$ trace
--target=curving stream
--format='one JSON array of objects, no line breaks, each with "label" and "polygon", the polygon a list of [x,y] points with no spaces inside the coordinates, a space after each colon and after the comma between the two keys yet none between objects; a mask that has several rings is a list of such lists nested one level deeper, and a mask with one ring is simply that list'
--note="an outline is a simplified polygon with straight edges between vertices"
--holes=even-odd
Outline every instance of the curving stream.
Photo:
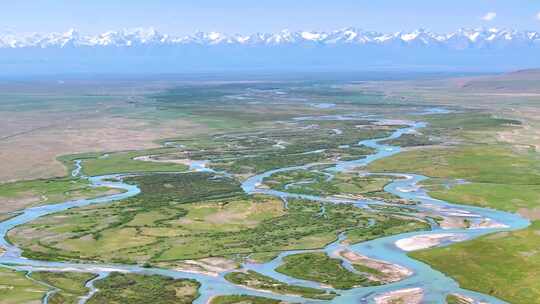
[{"label": "curving stream", "polygon": [[[443,239],[441,245],[472,238],[497,231],[514,230],[524,228],[530,224],[527,220],[517,215],[485,208],[457,205],[431,198],[418,184],[428,178],[423,176],[403,173],[392,173],[398,178],[385,187],[386,191],[404,198],[420,202],[416,205],[406,206],[421,212],[428,211],[433,214],[457,216],[468,219],[472,224],[468,229],[443,229],[433,222],[431,231],[423,231],[407,233],[377,239],[353,245],[345,245],[341,243],[347,234],[341,233],[337,240],[320,250],[308,251],[323,251],[333,257],[339,257],[334,253],[340,249],[347,249],[369,257],[403,266],[413,271],[413,275],[401,281],[374,287],[365,287],[337,291],[341,296],[335,298],[331,303],[374,303],[374,297],[389,292],[406,288],[420,287],[424,292],[424,303],[443,303],[447,294],[456,293],[464,295],[479,302],[498,304],[505,302],[490,296],[462,289],[452,279],[422,263],[408,257],[407,252],[395,246],[397,241],[413,237],[444,234],[453,236]],[[138,194],[141,190],[136,186],[121,182],[125,174],[86,177],[92,185],[123,189],[124,193],[93,199],[71,201],[26,209],[19,215],[0,223],[0,246],[6,250],[0,258],[0,263],[15,269],[29,272],[42,270],[55,271],[77,271],[95,273],[98,277],[86,283],[91,292],[85,297],[81,297],[79,303],[84,304],[96,291],[92,283],[115,271],[148,274],[159,274],[176,278],[188,278],[197,280],[201,283],[200,296],[194,303],[207,303],[211,296],[229,294],[247,294],[274,298],[297,303],[313,303],[325,301],[310,300],[295,296],[288,296],[252,290],[229,283],[223,278],[224,274],[216,277],[207,275],[163,269],[114,264],[100,264],[38,261],[21,257],[21,250],[6,240],[6,234],[11,229],[46,215],[72,208],[95,204],[103,204],[128,198]],[[420,122],[399,122],[400,126],[407,123],[407,127],[399,129],[388,137],[362,141],[357,144],[373,148],[377,152],[358,160],[337,162],[334,166],[323,171],[330,176],[334,173],[366,165],[373,161],[401,152],[399,147],[380,144],[384,140],[397,138],[426,125]],[[242,187],[246,193],[262,193],[282,198],[286,204],[287,198],[304,198],[316,201],[338,203],[352,203],[361,208],[368,208],[372,204],[389,205],[383,202],[368,200],[355,201],[296,194],[260,188],[263,179],[276,173],[310,168],[318,164],[307,165],[276,169],[252,177],[243,182]],[[251,269],[284,282],[297,285],[320,288],[320,284],[288,277],[275,271],[285,256],[305,251],[284,251],[273,260],[264,264],[244,263],[243,268]],[[211,170],[205,167],[206,162],[198,162],[192,166],[192,170]],[[77,161],[73,176],[81,176],[81,163]],[[334,120],[358,118],[339,116],[326,116],[325,119]],[[52,288],[42,302],[47,303],[47,297],[56,291]],[[348,261],[342,259],[345,267],[352,269]],[[483,226],[479,224],[486,221],[496,225]],[[430,114],[446,112],[436,111]]]}]

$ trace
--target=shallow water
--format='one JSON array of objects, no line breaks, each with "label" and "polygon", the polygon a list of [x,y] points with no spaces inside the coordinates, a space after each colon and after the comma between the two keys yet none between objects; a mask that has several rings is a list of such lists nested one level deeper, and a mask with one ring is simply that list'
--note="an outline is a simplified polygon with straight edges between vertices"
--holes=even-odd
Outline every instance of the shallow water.
[{"label": "shallow water", "polygon": [[[505,302],[489,296],[462,289],[452,279],[422,263],[408,257],[406,252],[395,246],[395,241],[412,236],[439,233],[452,233],[464,235],[468,239],[496,231],[514,230],[526,227],[530,223],[517,215],[485,208],[457,205],[430,198],[428,194],[417,184],[427,177],[403,173],[392,173],[397,177],[402,177],[387,185],[385,190],[401,197],[419,202],[419,205],[407,206],[423,212],[427,210],[443,215],[459,214],[475,223],[487,218],[506,226],[506,228],[458,229],[442,230],[434,224],[434,230],[407,233],[347,246],[339,242],[347,236],[340,234],[339,239],[320,250],[334,257],[337,250],[345,248],[363,255],[403,266],[413,271],[413,275],[399,282],[373,287],[364,287],[337,292],[341,295],[329,303],[373,303],[375,295],[404,288],[417,287],[423,288],[425,293],[424,300],[429,303],[444,303],[444,299],[448,293],[459,293],[480,301],[497,304]],[[103,204],[128,198],[138,194],[140,190],[137,186],[126,184],[121,181],[123,175],[105,175],[107,176],[87,177],[94,186],[104,186],[123,189],[124,193],[93,199],[71,201],[26,209],[22,214],[0,223],[0,245],[7,251],[0,258],[0,263],[13,265],[16,269],[28,271],[48,270],[53,271],[81,271],[99,274],[99,279],[114,271],[134,272],[148,274],[160,274],[176,278],[189,278],[198,280],[202,285],[200,290],[201,296],[194,303],[206,303],[211,296],[224,294],[246,294],[270,297],[287,301],[304,303],[321,302],[292,296],[286,296],[251,290],[231,284],[224,279],[223,274],[217,277],[199,274],[162,269],[150,268],[129,265],[70,263],[31,260],[21,257],[21,249],[7,242],[5,236],[10,229],[29,222],[43,216],[72,208],[95,204]],[[361,141],[357,144],[373,148],[376,152],[362,159],[339,162],[324,171],[331,176],[335,173],[366,165],[373,161],[399,153],[401,148],[378,143],[388,139],[394,139],[425,126],[425,123],[400,121],[409,126],[397,130],[388,137]],[[285,202],[289,198],[304,198],[316,201],[338,203],[352,203],[361,208],[369,208],[369,204],[385,204],[381,202],[369,200],[358,201],[297,194],[258,188],[264,178],[276,173],[304,169],[309,169],[318,164],[310,164],[302,166],[298,166],[276,169],[249,178],[241,185],[246,193],[263,193],[283,198]],[[273,260],[264,264],[245,263],[244,267],[261,273],[291,284],[320,288],[319,283],[292,278],[274,271],[285,256],[305,251],[299,250],[283,252]],[[350,116],[336,115],[323,117],[329,120],[349,120],[358,119],[365,120],[366,116]],[[193,162],[191,169],[198,171],[212,171],[206,167],[206,162]],[[81,176],[81,163],[77,161],[73,176]],[[445,113],[444,109],[437,109],[429,113]],[[352,269],[348,262],[344,260],[345,267]],[[93,293],[93,280],[88,285]],[[79,303],[84,303],[88,297],[83,297]],[[308,120],[312,118],[304,117],[296,120]]]}]

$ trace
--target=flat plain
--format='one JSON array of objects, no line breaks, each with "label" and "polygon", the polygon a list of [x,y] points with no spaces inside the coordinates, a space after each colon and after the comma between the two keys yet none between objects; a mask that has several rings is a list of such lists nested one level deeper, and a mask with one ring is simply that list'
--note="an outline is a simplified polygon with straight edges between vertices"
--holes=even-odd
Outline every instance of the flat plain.
[{"label": "flat plain", "polygon": [[[362,264],[347,268],[343,259],[329,256],[321,250],[336,242],[345,246],[405,233],[431,230],[431,223],[444,220],[415,209],[418,203],[389,193],[385,187],[401,178],[391,173],[415,173],[430,177],[420,184],[432,197],[459,204],[479,206],[518,213],[533,222],[524,230],[491,234],[477,239],[409,254],[454,278],[461,287],[492,295],[513,303],[537,303],[539,296],[538,221],[540,217],[540,168],[537,150],[540,125],[534,113],[538,98],[532,89],[516,85],[523,77],[538,77],[534,74],[452,79],[365,82],[321,81],[142,82],[11,85],[12,93],[0,96],[0,111],[9,118],[0,123],[0,161],[7,164],[0,176],[0,221],[10,219],[26,208],[122,193],[105,187],[93,187],[85,176],[123,174],[109,180],[138,186],[142,193],[119,201],[68,209],[16,226],[6,234],[9,242],[21,248],[24,258],[77,263],[115,263],[152,269],[177,270],[214,275],[224,274],[224,282],[268,293],[268,298],[237,293],[214,296],[209,303],[279,303],[271,294],[339,301],[339,291],[382,284],[369,279],[377,270]],[[158,275],[114,272],[94,283],[99,290],[86,303],[190,303],[200,295],[201,282]],[[70,303],[90,292],[84,284],[96,275],[88,272],[25,272],[1,269],[7,279],[1,286],[9,286],[9,303],[37,303],[52,286],[57,289],[49,303]],[[361,167],[341,172],[332,171],[334,164],[367,158],[377,150],[357,143],[363,140],[386,137],[414,121],[426,121],[426,127],[381,143],[402,146],[402,152]],[[242,268],[245,263],[265,264],[288,250],[306,251],[286,256],[275,271],[285,276],[320,284],[321,289],[282,282],[266,274]],[[274,170],[255,185],[262,193],[247,193],[242,186],[254,176]],[[79,160],[83,176],[70,176]],[[355,200],[378,202],[359,207]],[[273,191],[297,196],[268,195]],[[428,112],[439,108],[450,109],[439,113]]]}]

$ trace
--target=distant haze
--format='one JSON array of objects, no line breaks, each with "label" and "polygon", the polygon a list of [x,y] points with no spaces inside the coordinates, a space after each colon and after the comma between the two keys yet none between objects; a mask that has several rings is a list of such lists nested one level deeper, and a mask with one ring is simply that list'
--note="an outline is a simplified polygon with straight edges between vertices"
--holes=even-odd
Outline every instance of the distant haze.
[{"label": "distant haze", "polygon": [[84,36],[73,30],[61,33],[22,35],[12,34],[0,35],[0,74],[5,75],[112,73],[185,73],[201,71],[273,71],[296,70],[300,71],[321,70],[349,71],[360,70],[421,71],[502,71],[540,66],[540,34],[534,31],[522,31],[487,29],[462,29],[448,33],[438,33],[422,30],[407,32],[383,33],[346,28],[339,30],[324,32],[302,31],[293,32],[283,31],[276,33],[244,35],[231,35],[214,32],[205,33],[201,32],[191,35],[178,37],[160,33],[152,29],[111,31],[96,35]]}]

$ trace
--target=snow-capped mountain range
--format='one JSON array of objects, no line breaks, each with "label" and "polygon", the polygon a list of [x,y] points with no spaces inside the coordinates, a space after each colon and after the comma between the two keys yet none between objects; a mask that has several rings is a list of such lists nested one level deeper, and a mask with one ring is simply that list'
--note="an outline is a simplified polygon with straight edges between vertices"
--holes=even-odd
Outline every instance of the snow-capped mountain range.
[{"label": "snow-capped mountain range", "polygon": [[0,35],[0,75],[56,74],[69,73],[136,73],[140,74],[157,73],[175,73],[249,71],[361,71],[388,70],[413,71],[423,70],[436,71],[496,71],[540,67],[540,34],[536,32],[492,29],[461,29],[452,33],[440,34],[425,30],[418,30],[410,32],[384,33],[347,28],[328,32],[300,31],[283,31],[276,33],[258,33],[250,35],[233,35],[215,32],[201,32],[182,37],[167,35],[151,29],[111,31],[96,35],[84,35],[72,30],[62,33],[20,35],[7,33]]},{"label": "snow-capped mountain range", "polygon": [[329,32],[299,31],[290,31],[286,30],[276,33],[258,33],[250,35],[232,35],[216,32],[199,32],[189,36],[177,37],[163,34],[151,28],[116,31],[110,31],[97,35],[82,35],[73,29],[63,33],[37,34],[22,35],[14,34],[0,34],[0,48],[28,48],[37,47],[41,48],[90,47],[111,47],[162,46],[179,46],[192,44],[201,45],[257,45],[274,46],[300,44],[331,45],[349,44],[360,45],[415,46],[432,46],[447,47],[453,49],[480,48],[491,47],[532,46],[536,47],[540,46],[540,33],[533,31],[522,31],[493,29],[461,29],[451,33],[441,34],[421,29],[410,32],[382,33],[351,28],[347,28]]}]

